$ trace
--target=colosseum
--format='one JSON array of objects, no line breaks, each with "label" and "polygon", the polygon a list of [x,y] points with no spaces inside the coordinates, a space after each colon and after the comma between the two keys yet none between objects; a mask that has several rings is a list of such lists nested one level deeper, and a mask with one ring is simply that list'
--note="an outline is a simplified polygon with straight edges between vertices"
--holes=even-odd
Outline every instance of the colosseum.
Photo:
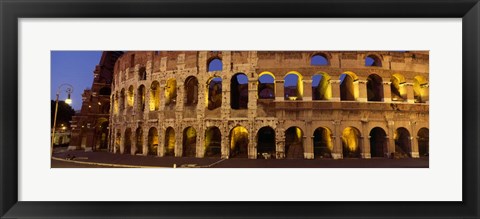
[{"label": "colosseum", "polygon": [[429,156],[429,51],[174,51],[129,51],[122,54],[115,62],[112,82],[108,151],[114,153],[153,156],[240,158],[261,159],[282,159],[286,158],[309,159],[331,158],[335,159],[384,157],[395,158]]}]

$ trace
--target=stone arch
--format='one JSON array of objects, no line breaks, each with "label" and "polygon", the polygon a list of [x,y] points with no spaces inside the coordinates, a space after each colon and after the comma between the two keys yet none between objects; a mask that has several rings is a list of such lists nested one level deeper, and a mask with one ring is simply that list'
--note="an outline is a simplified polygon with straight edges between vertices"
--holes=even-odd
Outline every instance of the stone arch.
[{"label": "stone arch", "polygon": [[215,126],[211,126],[206,129],[205,134],[205,145],[204,143],[205,148],[204,152],[205,152],[204,156],[207,157],[220,157],[221,155],[221,138],[222,140],[221,132],[219,128]]},{"label": "stone arch", "polygon": [[182,156],[189,157],[195,157],[196,155],[196,147],[197,133],[195,129],[191,126],[188,127],[183,130],[183,137],[182,152]]},{"label": "stone arch", "polygon": [[168,127],[165,132],[165,137],[164,146],[165,156],[174,156],[175,154],[175,146],[176,142],[175,135],[175,131],[172,127]]},{"label": "stone arch", "polygon": [[108,134],[109,126],[109,122],[107,118],[101,117],[97,119],[95,123],[95,145],[94,149],[107,149],[108,145],[108,140],[109,132]]},{"label": "stone arch", "polygon": [[196,106],[198,102],[198,81],[196,77],[194,76],[191,76],[187,77],[184,84],[185,94],[185,98],[184,105],[189,106]]},{"label": "stone arch", "polygon": [[402,157],[402,158],[411,156],[412,149],[411,144],[411,137],[410,133],[407,128],[401,127],[396,129],[394,134],[395,146],[395,153],[397,157]]},{"label": "stone arch", "polygon": [[286,74],[284,78],[284,96],[285,100],[302,100],[303,96],[303,77],[300,73],[295,71],[291,71]]},{"label": "stone arch", "polygon": [[159,137],[157,128],[153,127],[152,126],[149,130],[148,135],[148,154],[151,155],[158,155]]},{"label": "stone arch", "polygon": [[259,158],[264,158],[265,156],[274,157],[275,157],[276,151],[276,133],[274,129],[269,126],[265,126],[261,128],[257,131],[256,139],[257,155],[261,157]]},{"label": "stone arch", "polygon": [[326,127],[320,127],[316,129],[315,130],[313,135],[314,137],[313,141],[314,157],[317,158],[317,157],[324,158],[331,158],[331,154],[333,150],[333,148],[332,133],[330,129]]},{"label": "stone arch", "polygon": [[429,99],[429,89],[428,91],[429,84],[425,77],[419,75],[414,77],[414,82],[413,86],[414,94],[414,98],[416,103],[424,103],[428,101]]},{"label": "stone arch", "polygon": [[270,72],[263,72],[259,74],[258,81],[258,89],[257,87],[258,93],[258,98],[261,99],[275,99],[275,76]]},{"label": "stone arch", "polygon": [[222,103],[222,79],[219,77],[213,77],[208,80],[207,87],[207,92],[206,105],[209,110],[213,110],[218,108],[221,107]]},{"label": "stone arch", "polygon": [[343,157],[346,158],[356,158],[360,157],[361,147],[361,132],[355,127],[350,126],[345,128],[342,133]]},{"label": "stone arch", "polygon": [[134,89],[133,85],[130,85],[128,89],[127,96],[127,106],[129,107],[133,107],[134,103]]},{"label": "stone arch", "polygon": [[120,100],[119,98],[120,105],[120,112],[123,112],[125,108],[125,102],[126,98],[125,94],[125,90],[126,89],[122,88],[120,94]]},{"label": "stone arch", "polygon": [[327,66],[331,63],[329,63],[329,59],[325,54],[321,53],[317,53],[313,55],[312,54],[310,61],[310,65],[315,66]]},{"label": "stone arch", "polygon": [[388,141],[386,133],[383,128],[379,127],[374,127],[376,128],[371,129],[369,136],[370,144],[370,151],[371,157],[384,157],[388,156],[387,151],[388,145]]},{"label": "stone arch", "polygon": [[153,81],[150,88],[150,92],[149,105],[150,111],[158,111],[160,107],[160,85],[158,81]]},{"label": "stone arch", "polygon": [[114,143],[114,151],[115,153],[119,153],[120,155],[121,151],[120,148],[122,135],[121,134],[120,130],[117,130]]},{"label": "stone arch", "polygon": [[123,150],[122,154],[130,154],[131,152],[132,144],[131,139],[132,131],[131,133],[131,128],[126,128],[124,133],[124,143]]},{"label": "stone arch", "polygon": [[312,78],[312,96],[313,100],[327,100],[331,99],[332,95],[332,89],[330,81],[331,78],[327,73],[321,72],[317,74],[315,74]]},{"label": "stone arch", "polygon": [[136,139],[135,148],[135,153],[133,154],[143,154],[143,131],[141,127],[138,127],[136,130],[136,136],[135,134]]},{"label": "stone arch", "polygon": [[140,67],[138,73],[138,79],[141,80],[146,80],[146,68],[144,67]]},{"label": "stone arch", "polygon": [[304,158],[304,148],[303,143],[304,145],[303,139],[304,135],[303,130],[296,126],[292,126],[285,131],[285,148],[286,158],[298,158],[296,159]]},{"label": "stone arch", "polygon": [[176,104],[177,90],[177,83],[175,78],[171,78],[167,80],[165,87],[165,105],[168,106],[173,106]]},{"label": "stone arch", "polygon": [[358,78],[356,74],[352,72],[344,72],[344,73],[340,75],[340,88],[341,100],[351,101],[355,101],[358,97],[358,83],[357,85]]},{"label": "stone arch", "polygon": [[230,157],[247,158],[248,156],[248,151],[249,135],[248,131],[245,127],[241,126],[235,126],[235,127],[231,129],[229,138],[230,140]]},{"label": "stone arch", "polygon": [[391,95],[392,101],[406,101],[407,99],[407,94],[405,86],[406,81],[404,76],[400,74],[396,73],[397,74],[393,74],[391,78]]},{"label": "stone arch", "polygon": [[230,100],[231,108],[234,109],[247,109],[248,107],[248,77],[243,73],[236,73],[236,74],[232,76],[230,86]]},{"label": "stone arch", "polygon": [[145,109],[145,87],[144,85],[140,85],[137,90],[137,109],[141,112],[143,112]]},{"label": "stone arch", "polygon": [[367,79],[367,97],[368,101],[383,101],[384,96],[383,85],[383,81],[381,77],[379,75],[375,74],[370,74]]},{"label": "stone arch", "polygon": [[376,55],[370,54],[371,55],[367,55],[365,59],[365,66],[374,67],[380,67],[382,66],[382,62],[380,57]]},{"label": "stone arch", "polygon": [[215,57],[208,60],[208,72],[215,71],[222,71],[223,69],[223,64],[221,59],[217,57]]},{"label": "stone arch", "polygon": [[422,157],[428,157],[429,155],[429,129],[424,127],[420,129],[419,130],[417,134],[418,147],[419,151],[419,156]]}]

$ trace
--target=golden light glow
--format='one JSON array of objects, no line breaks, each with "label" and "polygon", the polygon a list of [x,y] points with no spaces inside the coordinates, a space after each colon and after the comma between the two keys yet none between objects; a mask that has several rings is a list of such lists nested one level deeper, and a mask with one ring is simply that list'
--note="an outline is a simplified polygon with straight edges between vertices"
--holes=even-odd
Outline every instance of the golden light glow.
[{"label": "golden light glow", "polygon": [[330,81],[331,78],[327,73],[321,72],[318,74],[321,78],[319,82],[318,86],[315,91],[316,93],[317,91],[318,99],[321,100],[328,100],[332,98],[332,89]]},{"label": "golden light glow", "polygon": [[429,90],[428,81],[422,76],[416,76],[414,79],[414,83],[413,87],[414,91],[415,102],[423,103],[429,100]]},{"label": "golden light glow", "polygon": [[156,81],[154,81],[151,86],[150,94],[149,107],[150,111],[155,111],[159,110],[160,102],[160,87],[158,82]]},{"label": "golden light glow", "polygon": [[230,149],[232,150],[236,150],[235,145],[237,145],[236,143],[240,141],[244,141],[248,143],[248,133],[247,129],[241,126],[236,126],[238,127],[233,128],[230,134]]},{"label": "golden light glow", "polygon": [[134,102],[134,90],[133,86],[130,86],[128,90],[127,97],[127,102],[128,106],[133,106]]},{"label": "golden light glow", "polygon": [[407,99],[406,94],[407,96],[405,85],[405,79],[403,75],[396,73],[398,74],[393,74],[391,78],[391,96],[393,101],[404,101]]},{"label": "golden light glow", "polygon": [[168,129],[167,127],[165,138],[166,138],[165,143],[165,149],[167,153],[173,153],[175,148],[175,132],[173,128],[169,127]]},{"label": "golden light glow", "polygon": [[350,127],[346,127],[348,128],[345,128],[342,134],[342,140],[344,148],[348,151],[354,153],[358,152],[359,148],[359,141],[360,133],[356,128]]},{"label": "golden light glow", "polygon": [[174,104],[176,101],[177,94],[176,91],[177,90],[176,83],[176,79],[172,78],[169,78],[166,84],[165,91],[165,104],[167,105]]},{"label": "golden light glow", "polygon": [[72,102],[72,100],[68,98],[68,99],[65,100],[65,104],[66,103],[70,105]]},{"label": "golden light glow", "polygon": [[[288,76],[293,74],[298,76],[297,81],[296,92],[297,94],[295,98],[293,99],[298,100],[302,100],[304,93],[303,81],[303,77],[299,72],[295,71],[290,71],[285,75],[285,79]],[[289,98],[290,100],[290,97]]]}]

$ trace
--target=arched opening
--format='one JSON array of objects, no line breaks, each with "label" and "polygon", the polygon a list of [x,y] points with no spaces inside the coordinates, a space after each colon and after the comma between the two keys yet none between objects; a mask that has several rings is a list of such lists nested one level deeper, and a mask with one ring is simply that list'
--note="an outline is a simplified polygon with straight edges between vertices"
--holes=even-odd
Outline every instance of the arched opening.
[{"label": "arched opening", "polygon": [[359,130],[357,128],[353,127],[348,127],[343,130],[342,136],[343,154],[344,159],[345,158],[356,158],[360,157],[361,143],[361,134]]},{"label": "arched opening", "polygon": [[183,144],[182,151],[183,151],[182,155],[188,157],[195,157],[196,155],[196,138],[197,136],[196,131],[192,126],[185,128],[183,132]]},{"label": "arched opening", "polygon": [[324,73],[319,73],[321,74],[317,74],[312,77],[312,96],[313,100],[329,100],[332,96],[332,90],[330,82],[330,77],[328,74]]},{"label": "arched opening", "polygon": [[332,135],[330,129],[323,127],[318,127],[314,132],[314,143],[313,141],[314,157],[317,158],[331,158],[331,154],[333,150],[333,146]]},{"label": "arched opening", "polygon": [[123,112],[125,108],[125,100],[126,98],[125,93],[125,89],[123,88],[120,93],[120,100],[119,98],[120,106],[120,112]]},{"label": "arched opening", "polygon": [[124,139],[124,149],[122,154],[130,154],[131,152],[132,144],[131,139],[132,141],[131,136],[131,130],[132,129],[128,128],[125,130]]},{"label": "arched opening", "polygon": [[165,140],[164,144],[165,152],[165,156],[174,156],[175,154],[175,132],[173,128],[172,127],[168,127],[166,130],[165,135]]},{"label": "arched opening", "polygon": [[156,128],[154,127],[153,127],[149,129],[148,136],[148,154],[151,155],[158,155],[158,144],[159,146],[158,132]]},{"label": "arched opening", "polygon": [[427,128],[422,128],[418,131],[417,136],[418,143],[419,155],[421,157],[428,157],[429,155],[429,129]]},{"label": "arched opening", "polygon": [[284,81],[284,96],[285,100],[302,100],[303,94],[303,79],[301,74],[297,72],[290,72],[285,76]]},{"label": "arched opening", "polygon": [[102,118],[97,119],[96,123],[95,132],[95,148],[93,149],[107,149],[108,145],[108,134],[109,124],[108,119],[102,117]]},{"label": "arched opening", "polygon": [[143,132],[142,127],[141,129],[140,127],[136,129],[136,145],[135,143],[136,148],[136,152],[133,154],[143,154]]},{"label": "arched opening", "polygon": [[145,87],[146,86],[142,85],[138,88],[137,95],[137,107],[138,111],[143,112],[145,108]]},{"label": "arched opening", "polygon": [[402,102],[407,100],[405,84],[406,82],[404,76],[400,74],[393,74],[391,78],[391,95],[392,101],[402,101]]},{"label": "arched opening", "polygon": [[205,132],[205,148],[204,152],[205,152],[204,156],[207,157],[220,157],[221,155],[221,133],[219,128],[214,126],[215,127],[209,127]]},{"label": "arched opening", "polygon": [[127,103],[128,107],[133,107],[134,103],[134,88],[132,84],[128,89],[127,98]]},{"label": "arched opening", "polygon": [[209,72],[214,71],[222,71],[223,67],[222,60],[218,58],[215,58],[211,59],[208,63],[208,70]]},{"label": "arched opening", "polygon": [[359,84],[355,83],[358,79],[357,77],[354,73],[350,72],[346,72],[341,75],[340,76],[340,86],[341,100],[344,101],[355,101],[358,97],[358,85]]},{"label": "arched opening", "polygon": [[245,74],[241,73],[236,73],[231,79],[230,96],[231,94],[230,100],[231,108],[234,109],[247,109],[248,107],[248,78]]},{"label": "arched opening", "polygon": [[272,73],[268,72],[263,72],[259,75],[258,84],[258,98],[261,99],[275,99],[275,79]]},{"label": "arched opening", "polygon": [[414,98],[416,103],[424,103],[428,101],[429,95],[428,89],[429,85],[428,81],[422,76],[416,76],[414,79],[414,83],[413,87],[414,93]]},{"label": "arched opening", "polygon": [[405,128],[402,127],[397,129],[396,130],[394,134],[395,146],[395,153],[396,157],[402,157],[400,158],[410,157],[411,155],[411,139],[409,131]]},{"label": "arched opening", "polygon": [[296,127],[289,127],[285,132],[285,148],[286,158],[297,158],[299,159],[304,158],[303,137],[303,132],[300,128]]},{"label": "arched opening", "polygon": [[370,145],[370,149],[371,157],[384,157],[388,156],[387,153],[387,146],[388,142],[387,140],[385,131],[381,128],[380,127],[376,127],[371,130],[369,135]]},{"label": "arched opening", "polygon": [[249,142],[248,137],[248,133],[247,129],[241,126],[237,126],[231,130],[230,133],[230,157],[245,158],[249,157],[248,156],[248,144]]},{"label": "arched opening", "polygon": [[139,70],[138,75],[138,79],[141,80],[146,80],[146,69],[145,67],[141,67]]},{"label": "arched opening", "polygon": [[219,77],[215,77],[209,80],[207,90],[208,94],[207,103],[207,107],[209,110],[213,110],[218,108],[221,107],[222,103],[222,79]]},{"label": "arched opening", "polygon": [[176,93],[177,88],[176,79],[172,78],[170,78],[169,80],[168,78],[165,88],[165,105],[168,106],[174,106],[176,103],[177,91]]},{"label": "arched opening", "polygon": [[99,90],[99,95],[103,95],[108,96],[111,94],[111,88],[107,87],[104,87]]},{"label": "arched opening", "polygon": [[365,66],[374,67],[381,67],[382,65],[381,59],[378,56],[374,55],[368,55],[365,59]]},{"label": "arched opening", "polygon": [[316,54],[311,57],[311,61],[310,64],[314,66],[325,66],[329,65],[329,62],[326,56],[322,54]]},{"label": "arched opening", "polygon": [[197,105],[198,99],[198,81],[196,77],[192,76],[189,76],[185,81],[184,87],[185,91],[185,100],[184,102],[185,106],[193,106]]},{"label": "arched opening", "polygon": [[268,126],[266,126],[261,128],[258,132],[256,137],[257,141],[257,154],[260,158],[271,157],[275,157],[276,151],[275,131],[272,127]]},{"label": "arched opening", "polygon": [[158,111],[160,106],[160,86],[158,81],[153,81],[151,85],[150,91],[150,95],[149,104],[150,111]]},{"label": "arched opening", "polygon": [[121,144],[121,136],[122,138],[120,131],[117,131],[115,138],[114,145],[114,149],[115,147],[114,152],[120,154],[121,154],[120,146]]},{"label": "arched opening", "polygon": [[383,89],[383,81],[381,77],[379,75],[375,74],[372,74],[368,76],[367,81],[367,97],[368,101],[383,101],[384,94]]}]

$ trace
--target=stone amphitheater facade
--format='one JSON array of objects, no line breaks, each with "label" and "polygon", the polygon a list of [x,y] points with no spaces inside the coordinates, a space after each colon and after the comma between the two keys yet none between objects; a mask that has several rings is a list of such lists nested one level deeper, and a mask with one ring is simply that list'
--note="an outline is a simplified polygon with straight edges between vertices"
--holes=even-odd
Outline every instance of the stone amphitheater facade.
[{"label": "stone amphitheater facade", "polygon": [[427,51],[191,51],[129,51],[119,57],[115,64],[112,87],[109,131],[110,141],[108,150],[114,153],[158,156],[216,157],[226,158],[245,157],[252,159],[284,158],[315,159],[328,158],[339,159],[353,157],[361,158],[382,157],[399,158],[428,156],[429,102],[429,55]]}]

